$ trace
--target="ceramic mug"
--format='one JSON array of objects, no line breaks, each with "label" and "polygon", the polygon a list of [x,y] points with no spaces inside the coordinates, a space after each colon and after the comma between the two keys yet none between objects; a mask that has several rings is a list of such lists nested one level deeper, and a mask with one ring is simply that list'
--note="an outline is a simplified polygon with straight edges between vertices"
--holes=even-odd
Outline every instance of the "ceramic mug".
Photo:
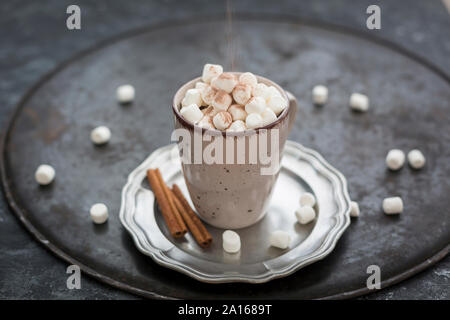
[{"label": "ceramic mug", "polygon": [[[185,180],[190,197],[200,217],[209,224],[224,229],[237,229],[247,227],[254,224],[264,217],[270,200],[274,185],[278,176],[284,145],[288,135],[294,123],[297,109],[297,101],[293,95],[285,91],[277,84],[265,78],[257,76],[258,82],[277,88],[289,104],[278,117],[276,121],[257,129],[238,132],[229,132],[200,128],[185,120],[180,114],[181,102],[187,90],[193,88],[201,78],[193,79],[182,86],[175,94],[172,107],[175,121],[175,128],[185,132],[189,132],[189,136],[184,135],[182,139],[177,135],[182,167]],[[210,154],[217,160],[214,164],[209,160],[195,158],[194,153],[200,150],[206,154]],[[267,142],[265,157],[255,156],[255,152],[262,150],[259,143]],[[273,159],[272,163],[268,166],[268,160]],[[254,149],[256,143],[258,150]]]}]

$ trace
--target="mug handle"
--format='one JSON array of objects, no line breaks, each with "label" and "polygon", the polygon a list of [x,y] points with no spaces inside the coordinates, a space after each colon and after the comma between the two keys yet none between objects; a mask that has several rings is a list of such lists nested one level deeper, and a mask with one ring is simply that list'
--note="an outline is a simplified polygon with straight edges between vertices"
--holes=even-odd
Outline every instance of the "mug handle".
[{"label": "mug handle", "polygon": [[291,92],[287,91],[286,92],[287,96],[289,100],[289,115],[288,132],[290,132],[295,122],[297,112],[298,108],[298,102],[296,98]]}]

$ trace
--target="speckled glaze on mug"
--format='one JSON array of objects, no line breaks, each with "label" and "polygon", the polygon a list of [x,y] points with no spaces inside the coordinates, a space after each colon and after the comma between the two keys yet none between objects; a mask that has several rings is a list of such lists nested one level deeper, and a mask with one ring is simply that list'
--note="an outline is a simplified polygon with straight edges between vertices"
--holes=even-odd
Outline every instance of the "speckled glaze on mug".
[{"label": "speckled glaze on mug", "polygon": [[[191,199],[200,217],[206,222],[216,227],[227,229],[237,229],[250,226],[262,219],[266,212],[279,171],[269,175],[261,175],[260,169],[267,166],[262,164],[258,156],[256,164],[248,164],[249,154],[249,141],[253,135],[259,135],[262,129],[267,129],[269,140],[275,128],[279,134],[278,140],[279,144],[277,155],[280,163],[285,142],[294,122],[297,109],[297,101],[291,94],[286,92],[275,83],[265,78],[257,76],[259,82],[276,87],[289,102],[289,106],[279,115],[277,120],[268,125],[252,131],[234,132],[226,132],[227,139],[245,139],[245,164],[219,164],[202,164],[185,163],[182,156],[182,167],[185,180]],[[194,125],[185,120],[180,114],[181,101],[187,90],[193,88],[196,82],[201,81],[200,77],[190,81],[181,87],[174,96],[172,108],[175,120],[175,129],[182,128],[189,130],[191,134],[191,153],[193,155]],[[225,133],[217,130],[209,130],[195,126],[197,131],[202,134],[202,151],[215,139],[225,139]],[[237,159],[237,144],[234,142],[234,158]],[[223,156],[225,161],[226,153],[226,144],[223,143]],[[211,135],[209,141],[205,141],[205,135]],[[267,153],[271,155],[271,149],[269,144]],[[239,76],[240,73],[233,73]]]}]

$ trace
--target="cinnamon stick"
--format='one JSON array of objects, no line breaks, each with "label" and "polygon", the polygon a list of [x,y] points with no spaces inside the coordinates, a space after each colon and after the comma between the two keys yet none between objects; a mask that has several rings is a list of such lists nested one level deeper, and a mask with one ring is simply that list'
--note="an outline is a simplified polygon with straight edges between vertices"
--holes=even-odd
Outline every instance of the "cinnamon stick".
[{"label": "cinnamon stick", "polygon": [[[175,184],[172,185],[172,190],[176,198],[178,199],[190,221],[195,225],[200,234],[198,236],[202,242],[206,243],[206,246],[212,242],[212,237],[204,225],[196,214],[193,210],[184,196],[180,188]],[[198,243],[201,245],[203,244]]]}]

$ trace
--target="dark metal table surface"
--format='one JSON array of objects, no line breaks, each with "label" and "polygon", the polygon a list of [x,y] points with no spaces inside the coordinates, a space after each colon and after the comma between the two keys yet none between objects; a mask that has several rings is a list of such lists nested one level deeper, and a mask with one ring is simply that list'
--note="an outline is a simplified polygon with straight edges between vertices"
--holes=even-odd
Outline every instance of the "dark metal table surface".
[{"label": "dark metal table surface", "polygon": [[[222,2],[212,4],[201,0],[190,5],[179,4],[175,11],[171,2],[156,2],[151,4],[135,1],[123,8],[114,2],[78,2],[82,9],[83,29],[78,32],[69,32],[65,27],[65,9],[69,3],[61,1],[40,3],[38,7],[31,3],[16,3],[12,1],[1,4],[0,36],[2,40],[0,69],[2,76],[0,84],[1,113],[0,126],[4,127],[14,106],[31,85],[52,68],[75,53],[115,34],[151,23],[193,16],[224,12],[225,6]],[[133,296],[105,286],[84,276],[81,290],[67,290],[65,264],[47,252],[36,243],[19,224],[2,200],[0,204],[0,241],[2,248],[0,255],[0,298],[133,298]],[[394,4],[385,2],[380,3],[382,9],[383,29],[376,32],[379,37],[389,39],[425,58],[449,74],[450,62],[446,58],[450,52],[450,40],[446,32],[449,28],[449,15],[442,3],[438,1],[419,1],[413,6],[406,6],[405,2],[399,1]],[[237,12],[284,13],[304,18],[349,26],[365,31],[365,8],[372,3],[362,1],[355,6],[343,1],[304,3],[286,1],[257,7],[248,2],[233,5]],[[449,298],[449,258],[431,269],[396,286],[368,296],[375,299],[392,298]]]}]

